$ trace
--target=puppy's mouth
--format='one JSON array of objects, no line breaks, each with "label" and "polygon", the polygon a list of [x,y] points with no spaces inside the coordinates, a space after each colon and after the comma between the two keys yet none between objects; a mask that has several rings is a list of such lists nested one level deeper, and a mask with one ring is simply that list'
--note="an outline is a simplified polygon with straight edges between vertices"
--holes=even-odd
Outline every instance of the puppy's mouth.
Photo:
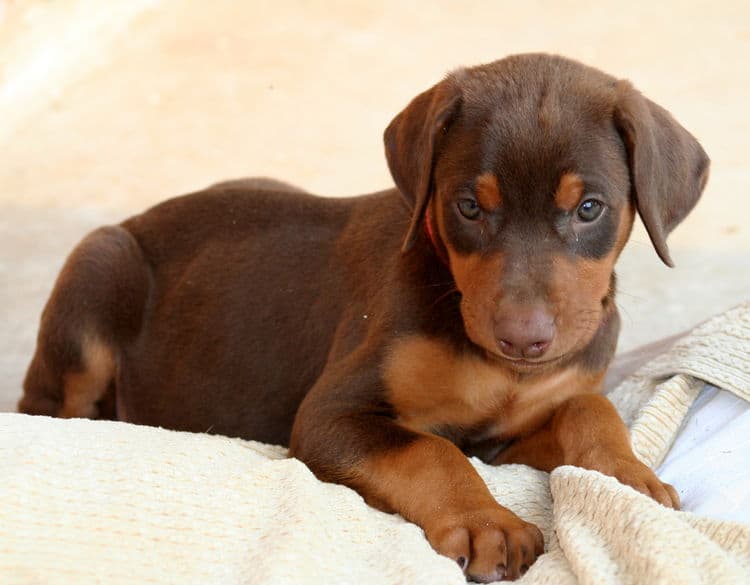
[{"label": "puppy's mouth", "polygon": [[546,369],[561,362],[565,356],[564,355],[553,358],[547,359],[532,360],[521,358],[510,358],[488,350],[484,350],[490,360],[498,362],[522,373],[528,373]]}]

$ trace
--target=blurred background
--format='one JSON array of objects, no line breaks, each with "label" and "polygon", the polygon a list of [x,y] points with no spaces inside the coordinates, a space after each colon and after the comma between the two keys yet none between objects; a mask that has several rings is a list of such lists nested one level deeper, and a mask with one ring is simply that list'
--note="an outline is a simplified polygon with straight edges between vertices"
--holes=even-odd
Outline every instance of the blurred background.
[{"label": "blurred background", "polygon": [[390,120],[410,99],[455,67],[490,61],[515,52],[542,51],[564,54],[632,81],[643,93],[668,109],[700,140],[713,160],[711,178],[701,203],[669,240],[677,269],[661,266],[639,224],[621,260],[619,302],[623,315],[622,350],[684,329],[750,296],[750,2],[725,0],[716,2],[450,1],[213,0],[0,0],[0,410],[13,410],[33,348],[40,312],[67,253],[86,232],[101,224],[114,223],[161,200],[231,177],[262,175],[280,178],[319,194],[338,196],[366,193],[391,186],[380,135]]}]

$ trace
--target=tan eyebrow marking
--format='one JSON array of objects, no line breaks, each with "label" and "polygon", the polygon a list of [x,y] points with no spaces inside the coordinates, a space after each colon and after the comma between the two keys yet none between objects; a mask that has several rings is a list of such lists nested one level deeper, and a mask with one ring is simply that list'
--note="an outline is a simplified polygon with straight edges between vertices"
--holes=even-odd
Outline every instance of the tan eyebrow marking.
[{"label": "tan eyebrow marking", "polygon": [[578,205],[584,194],[584,183],[581,177],[575,173],[567,172],[561,176],[557,189],[554,195],[555,202],[558,207],[567,211],[571,211]]},{"label": "tan eyebrow marking", "polygon": [[486,210],[490,210],[500,206],[502,202],[502,198],[499,187],[497,178],[492,172],[485,172],[477,177],[475,184],[475,188],[478,200],[481,206]]}]

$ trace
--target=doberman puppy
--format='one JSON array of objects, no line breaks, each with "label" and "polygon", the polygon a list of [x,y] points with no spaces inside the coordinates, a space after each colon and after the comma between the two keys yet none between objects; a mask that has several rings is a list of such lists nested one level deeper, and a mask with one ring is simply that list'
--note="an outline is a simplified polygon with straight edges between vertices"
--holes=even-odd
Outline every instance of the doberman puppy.
[{"label": "doberman puppy", "polygon": [[21,412],[68,417],[112,418],[191,431],[206,431],[285,445],[322,480],[350,485],[371,504],[421,525],[435,550],[456,560],[468,577],[480,581],[519,577],[544,549],[540,531],[497,503],[464,454],[478,454],[491,463],[525,463],[546,471],[567,463],[607,473],[667,506],[679,507],[678,494],[633,456],[626,427],[600,391],[618,336],[614,267],[638,212],[662,261],[671,264],[665,236],[690,212],[704,188],[710,163],[700,144],[663,109],[645,98],[628,83],[562,57],[530,53],[455,72],[414,99],[390,124],[384,133],[387,160],[397,188],[365,196],[342,199],[316,197],[271,183],[230,182],[165,202],[116,226],[102,227],[86,237],[67,259],[42,316],[37,348],[25,380]]}]

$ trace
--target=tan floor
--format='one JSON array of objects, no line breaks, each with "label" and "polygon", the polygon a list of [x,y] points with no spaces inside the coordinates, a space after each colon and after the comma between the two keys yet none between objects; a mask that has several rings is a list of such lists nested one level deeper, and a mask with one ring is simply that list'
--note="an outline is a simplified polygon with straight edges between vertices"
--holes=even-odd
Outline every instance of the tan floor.
[{"label": "tan floor", "polygon": [[641,230],[637,232],[622,261],[620,302],[624,315],[623,349],[682,329],[750,296],[750,115],[750,5],[744,1],[700,2],[447,2],[360,1],[349,2],[118,0],[59,0],[55,2],[0,2],[0,84],[0,359],[0,410],[11,408],[18,395],[23,372],[32,351],[37,319],[55,274],[71,246],[93,225],[114,221],[166,197],[230,177],[260,174],[283,178],[315,192],[332,195],[364,193],[391,185],[381,147],[381,131],[408,100],[454,67],[492,60],[513,52],[544,51],[562,53],[632,80],[645,94],[666,107],[700,139],[713,159],[712,178],[701,204],[670,240],[678,267],[671,271],[660,265]]}]

